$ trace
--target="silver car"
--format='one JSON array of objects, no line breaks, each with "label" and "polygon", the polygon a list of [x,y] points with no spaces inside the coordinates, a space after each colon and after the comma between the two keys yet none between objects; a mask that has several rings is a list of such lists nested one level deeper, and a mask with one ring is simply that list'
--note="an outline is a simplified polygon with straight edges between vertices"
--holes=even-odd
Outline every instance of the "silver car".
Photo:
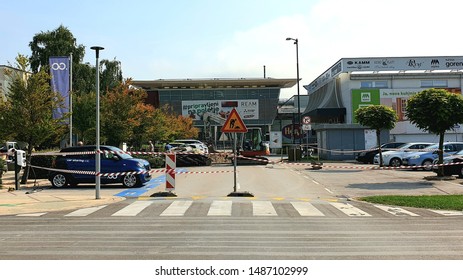
[{"label": "silver car", "polygon": [[200,141],[195,139],[176,139],[175,142],[183,143],[194,147],[197,149],[198,149],[204,153],[209,153],[207,145]]},{"label": "silver car", "polygon": [[[419,142],[413,142],[411,143],[407,143],[396,148],[396,150],[391,151],[387,151],[382,153],[383,163],[384,166],[388,166],[397,167],[402,165],[402,159],[410,153],[425,149],[427,147],[435,143]],[[374,158],[374,164],[379,164],[380,162],[379,158],[379,154],[376,154]]]}]

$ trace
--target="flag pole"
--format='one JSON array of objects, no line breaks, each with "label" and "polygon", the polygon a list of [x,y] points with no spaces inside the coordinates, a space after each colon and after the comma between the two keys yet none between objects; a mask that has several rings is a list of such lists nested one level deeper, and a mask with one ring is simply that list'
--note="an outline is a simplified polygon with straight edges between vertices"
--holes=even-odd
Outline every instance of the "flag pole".
[{"label": "flag pole", "polygon": [[73,144],[73,138],[72,125],[73,127],[72,118],[72,112],[73,114],[72,105],[72,89],[73,91],[72,84],[72,60],[73,56],[71,52],[70,57],[70,61],[69,65],[70,69],[69,74],[70,75],[69,82],[70,91],[69,92],[69,111],[70,115],[69,116],[70,142],[70,145],[72,148]]}]

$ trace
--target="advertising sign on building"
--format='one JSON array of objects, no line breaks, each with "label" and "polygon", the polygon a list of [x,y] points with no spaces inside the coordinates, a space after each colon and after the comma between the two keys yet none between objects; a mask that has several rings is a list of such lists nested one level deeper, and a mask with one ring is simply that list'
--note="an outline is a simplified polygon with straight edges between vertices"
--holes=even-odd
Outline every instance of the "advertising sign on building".
[{"label": "advertising sign on building", "polygon": [[436,57],[393,57],[371,58],[346,58],[342,59],[342,69],[344,72],[349,71],[374,71],[395,70],[399,71],[406,70],[459,70],[463,69],[463,56],[450,57],[442,56],[438,56]]},{"label": "advertising sign on building", "polygon": [[356,123],[355,116],[355,111],[360,108],[367,106],[374,105],[380,105],[380,93],[379,89],[353,89],[352,92],[352,106],[353,122]]},{"label": "advertising sign on building", "polygon": [[282,148],[283,141],[282,138],[282,132],[280,131],[271,131],[270,134],[270,139],[269,148]]},{"label": "advertising sign on building", "polygon": [[251,99],[247,100],[200,100],[182,101],[182,115],[191,118],[195,120],[202,120],[202,115],[206,112],[219,115],[226,119],[234,107],[243,120],[250,119],[259,119],[259,101],[256,99]]}]

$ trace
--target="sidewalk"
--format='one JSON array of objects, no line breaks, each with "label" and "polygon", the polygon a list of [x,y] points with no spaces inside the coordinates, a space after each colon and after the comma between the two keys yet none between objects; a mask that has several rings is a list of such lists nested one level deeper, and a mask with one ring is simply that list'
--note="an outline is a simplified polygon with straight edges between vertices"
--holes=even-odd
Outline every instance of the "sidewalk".
[{"label": "sidewalk", "polygon": [[90,191],[81,191],[61,190],[57,189],[52,192],[46,192],[42,190],[51,186],[50,182],[46,179],[28,180],[28,183],[20,185],[18,190],[15,189],[14,171],[9,171],[3,174],[3,188],[0,188],[0,215],[7,215],[28,214],[55,211],[61,211],[98,206],[113,203],[123,200],[125,198],[106,195],[101,195],[101,199],[95,199],[95,193]]}]

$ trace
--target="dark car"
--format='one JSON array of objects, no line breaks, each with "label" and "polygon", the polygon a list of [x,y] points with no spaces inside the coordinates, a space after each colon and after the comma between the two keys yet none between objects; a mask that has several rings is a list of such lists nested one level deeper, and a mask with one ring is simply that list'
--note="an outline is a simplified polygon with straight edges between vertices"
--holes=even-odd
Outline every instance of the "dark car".
[{"label": "dark car", "polygon": [[[148,161],[141,159],[137,159],[125,153],[119,148],[111,146],[100,146],[101,154],[101,173],[107,175],[100,178],[102,184],[122,183],[122,185],[129,188],[139,186],[147,182],[151,179],[150,171],[150,165]],[[48,178],[54,187],[63,187],[68,185],[75,186],[81,183],[95,183],[95,177],[94,173],[96,164],[95,155],[96,146],[77,146],[62,149],[61,152],[66,154],[57,156],[54,164],[54,168],[59,169],[63,169],[63,171],[51,171]],[[74,172],[65,172],[66,170]]]},{"label": "dark car", "polygon": [[[364,163],[368,163],[373,164],[373,160],[375,155],[379,152],[379,148],[375,148],[370,150],[362,152],[357,154],[356,159],[358,161]],[[382,151],[386,151],[389,149],[394,149],[406,143],[404,142],[389,142],[391,143],[386,143],[381,145],[381,147]]]},{"label": "dark car", "polygon": [[[460,178],[463,178],[463,150],[461,150],[456,153],[450,156],[448,156],[444,157],[443,162],[444,166],[443,167],[444,175],[447,176],[456,175]],[[432,170],[437,173],[438,171],[438,159],[435,159],[433,162]]]}]

